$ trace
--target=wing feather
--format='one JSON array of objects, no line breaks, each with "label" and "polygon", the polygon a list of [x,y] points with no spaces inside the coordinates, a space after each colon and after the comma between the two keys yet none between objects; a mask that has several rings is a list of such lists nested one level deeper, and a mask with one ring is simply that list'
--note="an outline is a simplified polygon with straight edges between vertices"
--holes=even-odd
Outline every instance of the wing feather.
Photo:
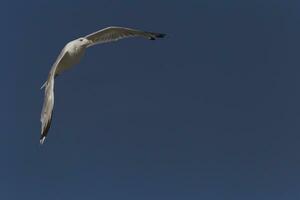
[{"label": "wing feather", "polygon": [[162,38],[166,35],[161,33],[148,32],[135,29],[121,27],[117,27],[113,26],[114,27],[108,27],[98,31],[85,36],[85,38],[91,41],[91,44],[88,46],[92,46],[96,44],[111,42],[126,38],[133,37],[142,37],[150,40],[154,40],[157,38]]},{"label": "wing feather", "polygon": [[57,69],[62,66],[60,66],[61,62],[64,57],[66,53],[65,49],[63,49],[53,65],[49,73],[47,81],[43,84],[42,88],[45,87],[44,100],[43,106],[41,114],[41,130],[40,143],[43,144],[49,130],[51,123],[54,104],[54,81],[55,77],[59,74]]}]

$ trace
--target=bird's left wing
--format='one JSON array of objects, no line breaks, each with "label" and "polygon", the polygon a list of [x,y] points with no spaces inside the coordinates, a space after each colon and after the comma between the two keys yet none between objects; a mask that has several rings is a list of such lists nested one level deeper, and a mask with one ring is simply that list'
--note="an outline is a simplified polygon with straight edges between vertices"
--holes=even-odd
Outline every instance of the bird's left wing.
[{"label": "bird's left wing", "polygon": [[135,29],[120,27],[108,27],[88,35],[84,37],[92,42],[91,43],[88,47],[97,44],[111,42],[130,37],[143,37],[150,40],[154,40],[157,38],[162,38],[166,35],[161,33],[148,32]]}]

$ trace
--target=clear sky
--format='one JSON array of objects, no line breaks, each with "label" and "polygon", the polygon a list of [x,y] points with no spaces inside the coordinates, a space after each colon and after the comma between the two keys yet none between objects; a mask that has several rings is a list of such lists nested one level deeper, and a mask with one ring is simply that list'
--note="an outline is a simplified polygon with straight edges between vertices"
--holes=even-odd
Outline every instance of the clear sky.
[{"label": "clear sky", "polygon": [[[0,167],[0,199],[7,200],[29,199],[58,200],[72,199],[107,200],[201,200],[300,200],[300,91],[300,59],[299,54],[300,38],[300,1],[278,0],[259,0],[243,1],[239,0],[151,1],[98,0],[92,1],[29,1],[3,2],[1,6],[2,65],[0,79],[2,95],[1,102]],[[54,118],[45,146],[39,146],[40,126],[40,114],[44,93],[39,89],[45,80],[52,64],[65,44],[69,41],[111,25],[168,33],[167,39],[152,41],[140,39],[130,39],[89,48],[80,64],[56,79]]]}]

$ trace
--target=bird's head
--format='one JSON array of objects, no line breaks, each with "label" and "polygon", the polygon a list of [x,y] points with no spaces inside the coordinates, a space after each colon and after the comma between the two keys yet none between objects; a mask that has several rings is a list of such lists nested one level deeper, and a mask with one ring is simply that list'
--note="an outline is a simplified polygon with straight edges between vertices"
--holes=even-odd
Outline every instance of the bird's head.
[{"label": "bird's head", "polygon": [[91,41],[83,37],[79,38],[76,40],[80,43],[79,44],[86,47],[87,46],[91,43]]}]

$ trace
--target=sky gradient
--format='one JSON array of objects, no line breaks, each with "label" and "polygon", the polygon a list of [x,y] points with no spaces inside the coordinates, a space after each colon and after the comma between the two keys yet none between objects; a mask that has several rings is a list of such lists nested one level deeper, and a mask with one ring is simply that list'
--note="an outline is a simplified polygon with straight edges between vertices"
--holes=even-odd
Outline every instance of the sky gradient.
[{"label": "sky gradient", "polygon": [[[10,200],[24,199],[63,200],[67,199],[144,200],[183,200],[221,200],[300,200],[300,94],[299,90],[300,2],[285,0],[265,0],[243,1],[237,0],[159,1],[40,1],[2,2],[1,22],[5,28],[1,33],[4,46],[1,51],[3,65],[0,80],[2,92],[1,104],[0,165],[0,198]],[[131,39],[90,47],[79,65],[57,78],[55,84],[55,104],[53,122],[44,146],[39,146],[40,116],[43,100],[43,92],[39,89],[47,77],[48,72],[63,46],[69,41],[111,25],[128,27],[169,34],[167,38],[154,41]]]}]

